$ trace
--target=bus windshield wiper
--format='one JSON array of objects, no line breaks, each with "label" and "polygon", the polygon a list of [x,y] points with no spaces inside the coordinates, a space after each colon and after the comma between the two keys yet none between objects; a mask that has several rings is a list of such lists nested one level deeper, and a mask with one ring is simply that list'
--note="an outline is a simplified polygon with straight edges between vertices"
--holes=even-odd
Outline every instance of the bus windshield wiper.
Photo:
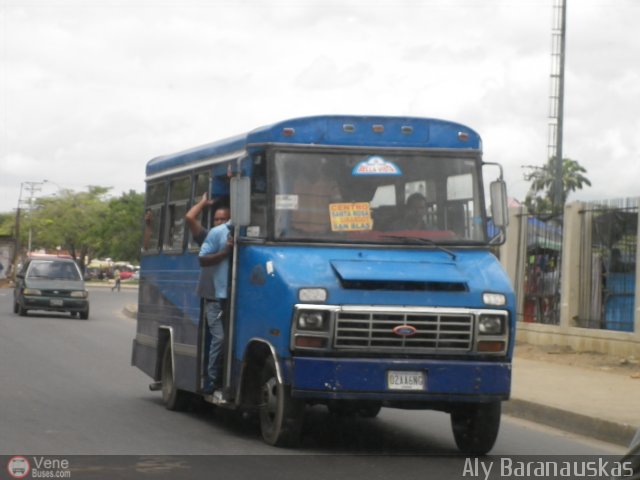
[{"label": "bus windshield wiper", "polygon": [[428,238],[420,237],[403,236],[389,235],[381,235],[382,238],[397,239],[405,241],[411,241],[415,243],[426,244],[434,247],[446,253],[451,256],[452,260],[456,261],[457,257],[456,254],[452,251],[444,247],[433,240]]}]

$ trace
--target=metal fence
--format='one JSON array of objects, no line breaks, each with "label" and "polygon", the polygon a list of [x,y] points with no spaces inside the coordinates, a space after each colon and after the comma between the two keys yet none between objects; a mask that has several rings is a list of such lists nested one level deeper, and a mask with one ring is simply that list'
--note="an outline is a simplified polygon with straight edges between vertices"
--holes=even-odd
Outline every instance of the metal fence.
[{"label": "metal fence", "polygon": [[560,278],[562,254],[562,240],[563,216],[541,213],[526,215],[526,240],[524,268],[524,311],[522,320],[526,322],[558,325],[560,321]]},{"label": "metal fence", "polygon": [[639,198],[590,203],[582,212],[580,266],[579,313],[576,324],[581,327],[632,332],[634,328],[634,315],[636,271],[636,252],[638,228],[638,210]]}]

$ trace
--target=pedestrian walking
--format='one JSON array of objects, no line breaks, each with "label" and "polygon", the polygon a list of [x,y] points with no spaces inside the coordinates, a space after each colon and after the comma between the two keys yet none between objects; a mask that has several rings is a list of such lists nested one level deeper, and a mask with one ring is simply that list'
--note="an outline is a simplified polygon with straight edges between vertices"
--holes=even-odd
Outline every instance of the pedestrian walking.
[{"label": "pedestrian walking", "polygon": [[115,289],[116,290],[120,293],[121,284],[121,280],[120,271],[121,270],[117,269],[114,272],[114,284],[111,289],[112,293]]}]

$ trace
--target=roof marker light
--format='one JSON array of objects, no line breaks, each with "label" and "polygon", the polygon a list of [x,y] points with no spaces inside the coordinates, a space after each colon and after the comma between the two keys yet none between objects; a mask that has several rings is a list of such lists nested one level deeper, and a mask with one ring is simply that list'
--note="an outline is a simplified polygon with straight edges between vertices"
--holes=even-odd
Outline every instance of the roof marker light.
[{"label": "roof marker light", "polygon": [[401,127],[401,132],[408,135],[413,133],[413,127],[411,126],[405,125]]},{"label": "roof marker light", "polygon": [[284,129],[283,127],[282,134],[285,136],[293,136],[295,133],[295,129],[290,127],[285,127]]},{"label": "roof marker light", "polygon": [[351,133],[355,132],[355,125],[351,124],[343,124],[343,131],[347,133]]},{"label": "roof marker light", "polygon": [[469,136],[468,132],[465,132],[461,131],[459,132],[458,133],[458,139],[461,141],[467,141],[469,140]]},{"label": "roof marker light", "polygon": [[384,131],[384,125],[379,124],[375,124],[371,126],[374,133],[383,133]]}]

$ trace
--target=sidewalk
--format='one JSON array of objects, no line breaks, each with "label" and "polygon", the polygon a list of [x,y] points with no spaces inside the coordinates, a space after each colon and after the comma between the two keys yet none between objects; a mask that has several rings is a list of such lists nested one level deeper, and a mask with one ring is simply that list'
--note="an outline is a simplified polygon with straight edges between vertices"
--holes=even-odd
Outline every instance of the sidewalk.
[{"label": "sidewalk", "polygon": [[526,419],[564,430],[620,445],[627,446],[640,426],[640,366],[625,373],[575,365],[568,365],[556,362],[552,354],[545,360],[526,358],[518,354],[519,346],[516,346],[513,365],[512,392],[511,400],[503,404],[503,413]]}]

